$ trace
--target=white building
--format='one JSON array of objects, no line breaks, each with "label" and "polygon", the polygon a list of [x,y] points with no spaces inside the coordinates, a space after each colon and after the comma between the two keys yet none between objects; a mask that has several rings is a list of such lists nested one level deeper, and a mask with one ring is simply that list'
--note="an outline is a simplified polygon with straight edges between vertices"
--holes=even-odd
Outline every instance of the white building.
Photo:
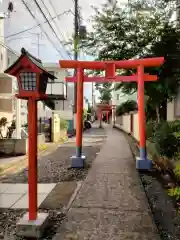
[{"label": "white building", "polygon": [[121,89],[117,90],[112,91],[112,104],[117,106],[128,100],[132,100],[137,101],[137,93],[135,93],[131,95],[126,95],[122,93]]},{"label": "white building", "polygon": [[60,68],[59,64],[57,63],[44,63],[43,65],[46,70],[55,76],[56,76],[57,80],[56,78],[52,83],[52,81],[48,82],[47,89],[46,93],[47,93],[50,99],[54,101],[54,106],[53,110],[57,113],[59,113],[60,117],[69,122],[69,131],[72,131],[74,126],[73,119],[73,109],[74,89],[74,85],[71,83],[66,83],[65,81],[65,77],[69,76],[67,70]]},{"label": "white building", "polygon": [[[6,117],[9,123],[10,122],[12,121],[15,115],[16,107],[15,94],[17,90],[17,86],[15,77],[10,76],[6,74],[4,74],[4,70],[8,67],[8,55],[12,54],[15,59],[19,58],[17,53],[16,53],[11,49],[6,47],[4,39],[4,25],[5,15],[1,13],[0,14],[0,118],[2,117]],[[11,64],[10,61],[9,64]]]}]

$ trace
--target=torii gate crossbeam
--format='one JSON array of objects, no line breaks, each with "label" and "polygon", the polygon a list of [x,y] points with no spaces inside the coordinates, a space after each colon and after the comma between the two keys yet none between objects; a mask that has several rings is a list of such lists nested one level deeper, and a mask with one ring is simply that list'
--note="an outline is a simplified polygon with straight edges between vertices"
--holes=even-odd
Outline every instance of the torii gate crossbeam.
[{"label": "torii gate crossbeam", "polygon": [[[138,109],[139,129],[139,133],[140,139],[139,143],[140,147],[140,158],[137,158],[136,163],[136,168],[142,170],[146,170],[151,169],[152,165],[152,161],[147,159],[146,149],[145,126],[145,117],[144,94],[144,81],[153,81],[157,80],[157,77],[145,74],[143,69],[146,67],[158,67],[164,63],[164,57],[160,57],[158,58],[149,58],[132,60],[112,61],[87,61],[65,60],[60,60],[59,63],[61,68],[77,69],[77,105],[76,128],[76,156],[72,158],[72,167],[77,167],[79,168],[84,167],[84,162],[85,156],[82,156],[82,133],[83,123],[82,125],[83,117],[83,85],[84,81],[89,82],[93,80],[88,78],[84,76],[84,69],[105,70],[105,76],[97,81],[101,82],[106,81],[106,82],[131,81],[137,82],[138,86]],[[116,69],[137,69],[137,75],[127,76],[116,76]],[[76,78],[71,78],[70,81],[76,81]]]}]

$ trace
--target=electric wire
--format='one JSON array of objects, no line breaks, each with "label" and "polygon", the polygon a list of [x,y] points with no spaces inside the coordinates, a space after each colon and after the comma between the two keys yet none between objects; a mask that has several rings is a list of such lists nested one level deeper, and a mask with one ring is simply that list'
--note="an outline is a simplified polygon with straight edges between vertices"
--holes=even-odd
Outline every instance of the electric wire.
[{"label": "electric wire", "polygon": [[[64,40],[65,41],[67,42],[67,38],[66,40],[65,38],[62,32],[61,32],[59,27],[57,23],[55,22],[57,21],[53,21],[59,33],[62,37]],[[46,5],[43,0],[40,0],[44,7],[48,13],[51,19],[52,21],[53,19],[53,18],[47,6]],[[66,49],[64,44],[62,40],[61,43],[61,45],[62,43],[65,49]],[[51,6],[54,10],[54,7],[55,6],[51,5],[52,2],[50,3]],[[69,54],[69,50],[66,50],[67,54]],[[56,12],[55,13],[57,16]]]},{"label": "electric wire", "polygon": [[[42,25],[48,21],[44,21],[44,22],[37,24],[31,27],[17,32],[13,34],[11,34],[5,37],[6,39],[12,37],[26,32],[34,29],[41,26]],[[71,10],[66,10],[68,11],[64,11],[63,13],[59,14],[52,18],[52,20],[59,17],[60,16],[65,14],[66,13],[67,13],[71,12],[72,14]]]},{"label": "electric wire", "polygon": [[[42,31],[45,35],[51,44],[54,48],[60,55],[63,59],[64,57],[60,50],[58,49],[50,38],[48,34],[46,32],[42,27],[40,24],[39,28],[40,27]],[[37,23],[38,25],[39,23],[35,16],[30,9],[27,4],[24,0],[21,0],[24,5],[32,17]]]},{"label": "electric wire", "polygon": [[17,56],[19,56],[18,53],[17,53],[5,44],[4,43],[0,41],[0,46],[1,46],[8,50],[12,53]]},{"label": "electric wire", "polygon": [[[44,7],[48,13],[51,19],[53,19],[53,18],[48,8],[44,2],[43,0],[40,0]],[[58,30],[58,31],[60,34],[64,39],[65,40],[66,40],[63,34],[60,30],[59,27],[55,21],[53,21],[56,26],[56,27]],[[49,1],[50,4],[53,9],[53,10],[55,13],[56,15],[56,12],[52,3],[51,1],[50,3],[50,0]]]},{"label": "electric wire", "polygon": [[[64,43],[63,42],[59,37],[56,32],[47,18],[45,14],[42,10],[38,2],[36,1],[38,0],[33,0],[37,6],[43,16],[46,20],[49,26],[53,32],[54,34],[61,44],[62,45],[64,46]],[[65,49],[67,53],[67,55],[68,55],[70,59],[72,59],[71,56],[71,54]],[[25,0],[21,0],[23,1]]]}]

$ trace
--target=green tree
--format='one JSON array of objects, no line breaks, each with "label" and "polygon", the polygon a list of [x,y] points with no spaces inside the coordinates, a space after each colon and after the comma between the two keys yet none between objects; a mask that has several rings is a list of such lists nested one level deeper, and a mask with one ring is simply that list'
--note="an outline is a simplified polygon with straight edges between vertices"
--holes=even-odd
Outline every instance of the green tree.
[{"label": "green tree", "polygon": [[[86,39],[81,42],[81,46],[87,54],[94,55],[97,60],[119,60],[136,58],[165,56],[165,63],[162,68],[146,69],[146,71],[152,74],[158,74],[159,78],[158,82],[145,84],[145,93],[147,97],[147,104],[149,109],[153,108],[159,121],[162,110],[166,104],[167,100],[171,100],[176,93],[179,82],[179,70],[178,66],[179,60],[179,30],[174,27],[169,20],[172,15],[173,7],[168,1],[159,1],[145,0],[143,1],[135,1],[124,8],[119,7],[117,3],[113,8],[111,5],[106,4],[100,10],[95,8],[95,13],[92,18],[93,27],[93,31],[88,34]],[[100,92],[101,97],[101,101],[110,99],[112,87],[112,84],[104,85],[96,84],[97,88]],[[127,94],[131,94],[137,90],[137,86],[136,83],[122,83],[115,86],[117,88],[121,88],[123,93]],[[122,70],[117,74],[125,75],[134,73],[134,70],[130,70],[126,71]],[[104,74],[101,72],[96,72],[96,74]]]}]

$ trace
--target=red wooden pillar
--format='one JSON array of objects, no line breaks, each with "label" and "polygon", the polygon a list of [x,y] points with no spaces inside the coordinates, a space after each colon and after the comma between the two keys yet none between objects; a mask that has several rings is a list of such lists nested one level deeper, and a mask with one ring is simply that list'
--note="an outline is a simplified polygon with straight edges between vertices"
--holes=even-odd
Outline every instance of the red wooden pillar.
[{"label": "red wooden pillar", "polygon": [[144,67],[140,65],[139,67],[138,65],[138,108],[139,126],[140,145],[140,159],[137,159],[136,164],[136,168],[140,170],[148,170],[152,168],[152,161],[151,161],[147,159],[146,148],[146,137],[145,130],[146,126],[145,113],[144,92]]},{"label": "red wooden pillar", "polygon": [[36,220],[37,216],[37,102],[34,98],[29,98],[28,101],[28,132],[29,136],[28,139],[29,155],[28,159],[29,165],[28,169],[29,197],[29,220]]},{"label": "red wooden pillar", "polygon": [[83,87],[84,70],[82,68],[78,68],[77,71],[77,80],[78,78],[77,85],[77,106],[76,123],[76,157],[81,157],[82,153],[82,142],[83,124],[83,95],[84,85]]}]

